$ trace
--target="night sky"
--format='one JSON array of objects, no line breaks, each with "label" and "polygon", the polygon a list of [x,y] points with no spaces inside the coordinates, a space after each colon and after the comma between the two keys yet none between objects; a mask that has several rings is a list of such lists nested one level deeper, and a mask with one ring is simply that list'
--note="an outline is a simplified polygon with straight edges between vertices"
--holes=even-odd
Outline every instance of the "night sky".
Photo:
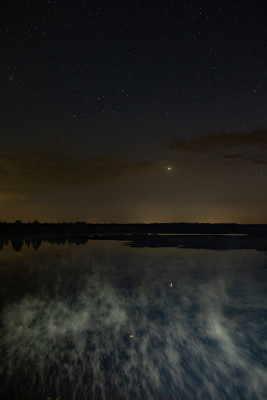
[{"label": "night sky", "polygon": [[267,9],[265,1],[189,1],[170,0],[160,1],[40,1],[9,1],[1,8],[0,113],[0,220],[5,221],[52,221],[125,222],[216,222],[267,223],[267,95],[266,85]]}]

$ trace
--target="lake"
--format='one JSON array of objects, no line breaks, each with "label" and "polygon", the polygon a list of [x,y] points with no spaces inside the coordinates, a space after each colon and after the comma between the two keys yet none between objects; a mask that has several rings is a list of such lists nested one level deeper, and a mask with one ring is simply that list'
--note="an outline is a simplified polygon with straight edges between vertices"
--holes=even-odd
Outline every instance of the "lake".
[{"label": "lake", "polygon": [[83,244],[66,243],[60,245],[42,242],[38,249],[24,244],[17,249],[9,243],[0,250],[0,293],[1,297],[0,334],[0,394],[2,399],[31,400],[60,399],[64,400],[101,399],[263,399],[267,399],[267,277],[266,252],[253,249],[238,249],[220,250],[161,245],[152,247],[132,244],[127,241],[105,240],[90,240]]}]

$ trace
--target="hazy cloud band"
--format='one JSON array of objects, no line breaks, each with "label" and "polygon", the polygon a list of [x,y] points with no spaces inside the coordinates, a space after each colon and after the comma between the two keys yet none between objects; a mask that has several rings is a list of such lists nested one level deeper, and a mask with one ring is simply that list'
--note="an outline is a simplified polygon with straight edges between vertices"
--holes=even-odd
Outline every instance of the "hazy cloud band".
[{"label": "hazy cloud band", "polygon": [[81,187],[92,186],[104,182],[119,181],[131,177],[148,176],[157,173],[159,167],[158,163],[151,161],[127,161],[122,159],[103,157],[81,159],[73,157],[67,154],[44,152],[27,152],[16,154],[0,155],[0,190],[31,190],[48,189],[58,187]]}]

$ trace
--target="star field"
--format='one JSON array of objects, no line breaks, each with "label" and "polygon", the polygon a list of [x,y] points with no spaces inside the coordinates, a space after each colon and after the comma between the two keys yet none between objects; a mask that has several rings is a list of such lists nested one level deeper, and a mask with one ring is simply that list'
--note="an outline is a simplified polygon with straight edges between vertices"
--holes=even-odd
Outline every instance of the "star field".
[{"label": "star field", "polygon": [[[264,1],[205,1],[124,2],[120,1],[25,1],[6,4],[2,11],[1,58],[0,66],[1,96],[1,147],[3,183],[1,187],[3,212],[0,218],[23,218],[55,219],[58,214],[60,219],[119,220],[130,220],[151,221],[198,220],[247,222],[257,199],[250,199],[250,189],[258,179],[266,180],[266,122],[266,6]],[[224,146],[215,145],[213,162],[208,152],[193,152],[194,144],[207,145],[205,137],[219,132],[231,135],[248,134],[252,139],[246,148],[234,140],[234,144],[227,153]],[[220,202],[212,188],[211,165],[218,174],[224,176]],[[196,194],[194,172],[202,170],[202,195]],[[262,131],[264,146],[253,145],[253,132]],[[103,196],[112,191],[113,206],[108,211]],[[81,212],[75,213],[75,208],[81,210],[77,196],[79,190],[83,191],[84,204]],[[110,171],[110,175],[95,170],[95,160]],[[17,195],[22,191],[29,205],[19,205]],[[120,214],[120,198],[127,198],[128,207]],[[190,213],[187,209],[189,201],[195,210],[197,202],[202,211]],[[76,175],[71,175],[65,162],[75,166]],[[60,204],[67,198],[65,213],[59,212]],[[172,145],[186,140],[182,151]],[[267,216],[259,211],[256,217],[258,223]],[[39,178],[32,172],[35,167],[43,171]],[[246,178],[245,182],[239,179],[241,167]],[[59,168],[53,177],[50,166]],[[240,208],[236,203],[236,192],[241,202]],[[246,187],[245,192],[238,189],[240,185]],[[41,205],[36,217],[36,204]],[[130,174],[119,172],[120,167]],[[258,185],[255,194],[262,192]],[[218,207],[224,211],[218,214]],[[267,198],[265,190],[262,197]]]}]

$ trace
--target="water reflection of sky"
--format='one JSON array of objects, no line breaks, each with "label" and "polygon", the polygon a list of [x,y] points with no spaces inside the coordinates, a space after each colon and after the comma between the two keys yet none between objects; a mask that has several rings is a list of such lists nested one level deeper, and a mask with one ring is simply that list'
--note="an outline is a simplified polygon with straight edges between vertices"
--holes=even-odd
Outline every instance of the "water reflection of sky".
[{"label": "water reflection of sky", "polygon": [[44,399],[49,395],[54,399],[59,394],[63,400],[76,399],[267,399],[266,282],[265,254],[254,250],[211,251],[170,248],[130,248],[119,242],[93,241],[83,246],[70,245],[58,246],[44,244],[36,251],[24,246],[21,252],[15,252],[7,245],[0,254],[1,332],[0,348],[1,354],[0,372],[2,381],[2,398],[13,399]]}]

